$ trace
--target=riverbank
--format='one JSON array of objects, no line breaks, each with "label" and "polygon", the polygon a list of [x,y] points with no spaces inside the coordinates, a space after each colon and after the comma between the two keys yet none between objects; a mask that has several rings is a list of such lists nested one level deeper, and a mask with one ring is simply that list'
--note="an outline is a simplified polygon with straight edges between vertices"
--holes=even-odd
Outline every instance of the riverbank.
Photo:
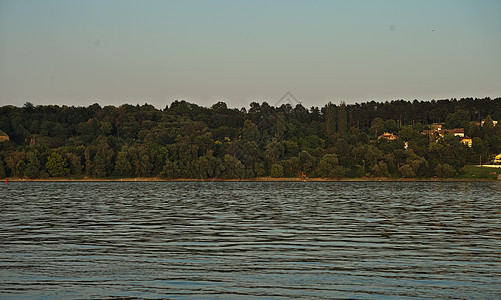
[{"label": "riverbank", "polygon": [[154,177],[148,178],[142,177],[140,178],[59,178],[37,179],[9,178],[8,182],[471,182],[486,181],[490,182],[501,181],[501,178],[496,179],[474,178],[346,178],[340,179],[318,178],[283,178],[261,177],[246,179],[192,179],[188,178],[168,179]]}]

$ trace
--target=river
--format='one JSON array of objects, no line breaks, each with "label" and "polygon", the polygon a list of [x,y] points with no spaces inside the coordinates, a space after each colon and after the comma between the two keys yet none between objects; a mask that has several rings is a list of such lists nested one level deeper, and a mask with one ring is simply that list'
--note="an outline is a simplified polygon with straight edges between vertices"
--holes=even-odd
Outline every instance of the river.
[{"label": "river", "polygon": [[499,299],[501,294],[501,183],[497,182],[61,182],[44,183],[12,182],[0,186],[0,299],[7,299],[142,299],[166,298],[199,299],[320,299],[343,298],[376,299],[442,298],[447,299]]}]

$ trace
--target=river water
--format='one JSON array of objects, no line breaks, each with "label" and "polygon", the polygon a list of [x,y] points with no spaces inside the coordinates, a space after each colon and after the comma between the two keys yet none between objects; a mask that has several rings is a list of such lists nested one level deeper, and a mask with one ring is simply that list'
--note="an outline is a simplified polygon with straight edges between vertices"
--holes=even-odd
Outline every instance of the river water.
[{"label": "river water", "polygon": [[472,299],[501,299],[501,183],[493,182],[183,182],[117,182],[23,183],[13,182],[0,186],[0,299],[110,299],[114,298],[253,299],[327,298],[394,299],[423,298]]}]

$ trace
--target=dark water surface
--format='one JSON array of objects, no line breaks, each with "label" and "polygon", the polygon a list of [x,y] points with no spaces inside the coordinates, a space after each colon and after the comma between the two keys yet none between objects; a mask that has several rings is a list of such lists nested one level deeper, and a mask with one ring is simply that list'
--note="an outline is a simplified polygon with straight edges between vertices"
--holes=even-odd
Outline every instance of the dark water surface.
[{"label": "dark water surface", "polygon": [[12,183],[0,186],[0,299],[8,299],[164,298],[210,299],[325,298],[462,298],[501,299],[501,183],[421,182],[287,182],[209,182],[49,183]]}]

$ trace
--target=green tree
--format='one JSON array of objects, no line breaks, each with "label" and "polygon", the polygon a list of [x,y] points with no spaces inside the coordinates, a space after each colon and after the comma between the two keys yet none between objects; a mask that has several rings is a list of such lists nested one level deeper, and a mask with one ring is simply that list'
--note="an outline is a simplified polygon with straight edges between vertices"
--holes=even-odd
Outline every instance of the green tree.
[{"label": "green tree", "polygon": [[241,161],[247,169],[254,172],[255,173],[256,171],[254,167],[256,164],[262,160],[262,154],[257,143],[253,141],[248,141],[243,144],[243,148],[241,150],[241,154],[242,154],[240,158]]},{"label": "green tree", "polygon": [[178,165],[177,162],[169,160],[166,160],[165,164],[163,168],[163,177],[172,178],[177,178],[181,177],[181,170],[180,170]]},{"label": "green tree", "polygon": [[0,161],[0,178],[2,178],[2,179],[7,177],[5,169],[2,161]]},{"label": "green tree", "polygon": [[346,160],[349,158],[351,151],[352,148],[344,138],[341,138],[337,140],[335,145],[337,154],[339,159],[342,160]]},{"label": "green tree", "polygon": [[77,176],[78,176],[82,175],[82,171],[81,156],[78,155],[74,153],[66,153],[66,158],[69,164],[70,174]]},{"label": "green tree", "polygon": [[133,172],[133,168],[131,163],[128,158],[127,149],[125,146],[123,149],[122,147],[122,151],[118,152],[115,165],[115,173],[120,176],[132,176]]},{"label": "green tree", "polygon": [[137,162],[136,163],[136,175],[140,177],[147,177],[151,176],[152,168],[153,170],[152,158],[147,150],[143,148],[143,149],[140,150]]},{"label": "green tree", "polygon": [[[411,172],[410,173],[406,166],[406,169],[405,167],[403,172],[401,168],[399,169],[401,173],[404,177],[411,177],[418,176],[422,177],[428,175],[426,172],[428,171],[429,164],[427,160],[425,158],[421,157],[414,153],[413,149],[409,149],[405,151],[405,155],[407,156],[406,163],[404,166],[406,165],[410,167],[412,172]],[[406,176],[412,173],[414,175],[412,176]]]},{"label": "green tree", "polygon": [[19,166],[23,163],[23,159],[25,156],[24,152],[20,151],[13,151],[8,154],[7,159],[7,163],[10,168],[12,176],[14,177],[18,177]]},{"label": "green tree", "polygon": [[457,174],[456,170],[450,165],[445,163],[443,164],[439,164],[435,167],[434,171],[436,176],[442,178],[448,178],[455,177]]},{"label": "green tree", "polygon": [[274,163],[278,162],[281,157],[283,156],[284,152],[284,147],[282,143],[276,142],[270,142],[266,147],[266,149],[264,153],[264,157],[270,169]]},{"label": "green tree", "polygon": [[459,110],[452,114],[448,114],[446,118],[446,127],[450,129],[457,128],[462,128],[466,127],[470,119],[467,112],[463,110]]},{"label": "green tree", "polygon": [[371,123],[370,131],[374,134],[374,137],[376,137],[384,133],[385,129],[385,123],[382,118],[378,117],[376,119],[375,117]]},{"label": "green tree", "polygon": [[484,137],[485,135],[485,134],[490,135],[492,135],[494,131],[494,124],[493,120],[489,114],[486,118],[482,127],[482,131],[484,132]]},{"label": "green tree", "polygon": [[265,165],[263,162],[258,162],[260,163],[255,163],[253,168],[257,177],[261,177],[265,176],[266,172]]},{"label": "green tree", "polygon": [[297,142],[293,141],[286,140],[282,142],[282,143],[284,150],[284,155],[287,159],[288,158],[300,155],[299,154],[299,147]]},{"label": "green tree", "polygon": [[94,177],[99,178],[105,177],[107,175],[106,171],[107,165],[105,160],[101,155],[97,154],[94,157],[92,165],[93,165],[93,169],[92,173]]},{"label": "green tree", "polygon": [[319,176],[327,178],[332,178],[339,177],[336,175],[340,175],[338,169],[335,168],[339,165],[339,163],[338,158],[336,154],[325,154],[320,161],[318,165],[318,172],[317,172]]},{"label": "green tree", "polygon": [[97,151],[93,159],[93,175],[96,177],[105,177],[111,174],[114,166],[112,162],[114,155],[114,149],[110,147],[108,143],[107,138],[101,136],[98,140]]},{"label": "green tree", "polygon": [[398,134],[401,140],[409,142],[420,138],[421,134],[411,126],[402,126]]},{"label": "green tree", "polygon": [[476,137],[472,139],[472,149],[473,153],[470,162],[476,164],[481,164],[489,161],[490,157],[490,154],[489,147],[488,143],[484,141],[480,138]]},{"label": "green tree", "polygon": [[67,162],[60,154],[56,152],[52,152],[52,153],[49,157],[46,164],[46,168],[48,172],[51,177],[61,177],[66,176],[69,172],[69,170]]},{"label": "green tree", "polygon": [[367,164],[367,168],[374,166],[379,160],[383,159],[383,153],[376,147],[372,145],[369,145],[365,154],[365,160]]},{"label": "green tree", "polygon": [[365,168],[360,165],[353,165],[346,169],[346,176],[351,178],[355,178],[362,177],[365,175]]},{"label": "green tree", "polygon": [[310,177],[314,177],[313,171],[316,165],[316,162],[314,157],[307,152],[308,151],[303,150],[299,155],[299,163],[300,171],[304,173],[305,175]]},{"label": "green tree", "polygon": [[411,166],[408,164],[403,164],[399,169],[400,172],[403,177],[407,178],[411,178],[415,177],[416,173],[415,169]]},{"label": "green tree", "polygon": [[346,175],[346,168],[342,167],[344,166],[336,165],[338,166],[334,166],[330,174],[332,178],[344,178]]},{"label": "green tree", "polygon": [[25,168],[24,173],[28,178],[34,179],[39,177],[40,173],[40,163],[38,159],[36,154],[31,151],[27,153],[28,166]]},{"label": "green tree", "polygon": [[377,163],[372,166],[371,170],[372,174],[376,177],[389,177],[390,174],[389,173],[388,167],[386,163],[382,161],[378,161]]},{"label": "green tree", "polygon": [[275,130],[275,138],[280,141],[283,140],[286,130],[286,126],[285,117],[283,113],[280,113],[276,115]]},{"label": "green tree", "polygon": [[91,149],[90,147],[86,147],[84,151],[85,165],[85,175],[88,176],[89,176],[92,168],[92,158]]},{"label": "green tree", "polygon": [[283,166],[277,163],[276,163],[272,165],[271,168],[270,176],[276,178],[280,178],[284,176],[283,170]]},{"label": "green tree", "polygon": [[346,133],[347,127],[347,119],[346,104],[343,100],[340,105],[338,111],[338,132],[342,135],[344,135]]},{"label": "green tree", "polygon": [[224,156],[223,169],[223,173],[224,178],[231,179],[235,179],[235,178],[239,179],[244,178],[245,173],[245,169],[243,165],[236,157],[232,155],[227,154]]},{"label": "green tree", "polygon": [[465,130],[466,135],[470,137],[471,138],[480,137],[482,136],[480,127],[474,122],[470,122]]},{"label": "green tree", "polygon": [[326,105],[325,114],[325,123],[327,136],[332,143],[332,138],[336,131],[335,106],[330,102]]},{"label": "green tree", "polygon": [[250,120],[246,120],[244,123],[242,134],[242,138],[248,141],[251,141],[258,142],[260,138],[260,134],[257,126]]},{"label": "green tree", "polygon": [[111,123],[109,122],[101,122],[100,127],[100,131],[103,135],[107,136],[111,134],[113,127]]},{"label": "green tree", "polygon": [[390,119],[386,120],[384,122],[385,131],[392,133],[395,133],[398,129],[398,127],[395,121],[396,120]]}]

